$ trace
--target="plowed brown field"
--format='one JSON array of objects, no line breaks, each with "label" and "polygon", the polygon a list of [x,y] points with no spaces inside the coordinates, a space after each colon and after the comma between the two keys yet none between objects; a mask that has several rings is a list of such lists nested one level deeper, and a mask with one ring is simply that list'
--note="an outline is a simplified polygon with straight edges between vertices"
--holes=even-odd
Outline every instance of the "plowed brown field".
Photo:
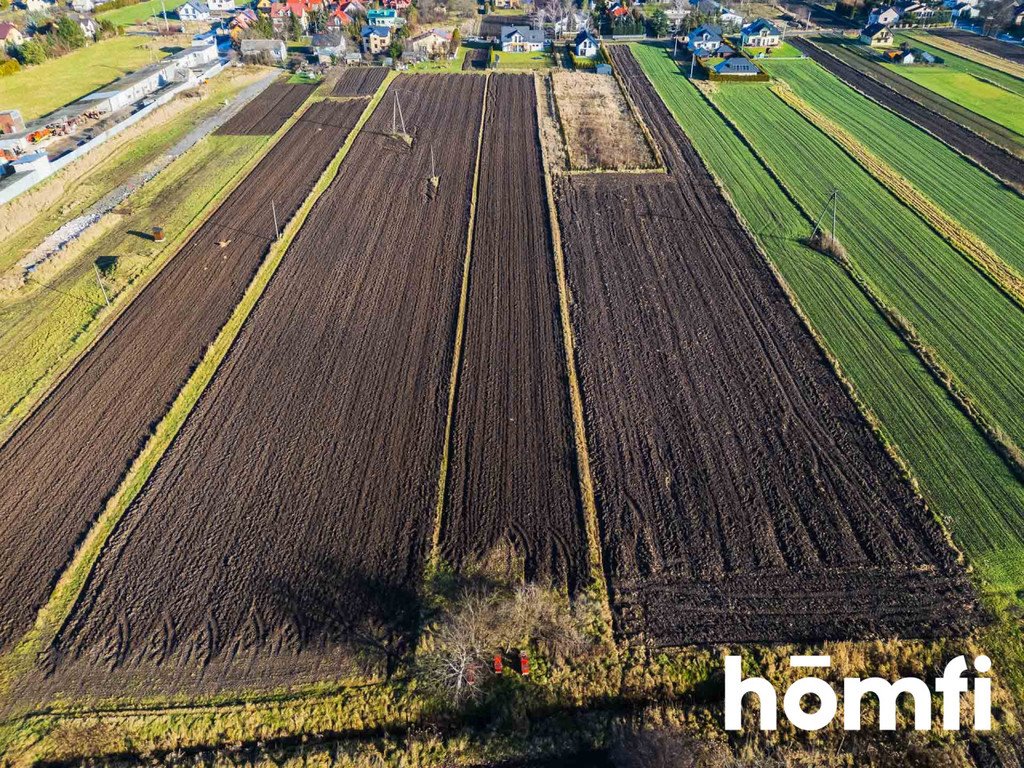
[{"label": "plowed brown field", "polygon": [[[390,136],[391,108],[387,97],[357,138],[331,186],[318,201],[257,306],[193,413],[111,538],[53,651],[51,683],[33,682],[35,696],[49,686],[98,696],[130,686],[192,690],[337,677],[351,659],[353,646],[381,660],[401,647],[403,634],[417,617],[415,593],[431,540],[480,119],[485,79],[476,77],[404,76],[395,81],[414,145]],[[442,177],[438,190],[430,186],[431,148]],[[359,211],[353,208],[353,190],[359,190]]]},{"label": "plowed brown field", "polygon": [[1024,64],[1024,45],[1013,44],[990,37],[982,36],[966,30],[958,29],[933,29],[928,33],[944,37],[993,55],[998,56],[1016,63]]},{"label": "plowed brown field", "polygon": [[344,69],[332,92],[332,96],[339,97],[362,96],[371,95],[375,93],[384,80],[388,70],[384,67],[356,67]]},{"label": "plowed brown field", "polygon": [[297,209],[360,117],[367,100],[315,104],[251,172],[123,313],[0,450],[0,583],[0,646],[5,648],[28,628],[76,549],[142,446],[228,317],[269,249],[274,230],[270,206],[273,200],[281,226]]},{"label": "plowed brown field", "polygon": [[884,635],[921,636],[962,631],[972,620],[973,595],[934,519],[912,494],[854,406],[710,176],[627,49],[612,48],[612,58],[663,151],[669,176],[613,175],[563,177],[560,181],[558,205],[574,307],[573,320],[598,499],[604,557],[618,632],[642,636],[657,645],[757,641],[792,641]]},{"label": "plowed brown field", "polygon": [[587,576],[587,547],[581,510],[554,270],[537,127],[535,86],[531,75],[491,75],[488,92],[465,324],[464,348],[457,390],[445,510],[442,519],[442,553],[446,560],[457,565],[483,557],[493,547],[507,541],[525,561],[526,576],[576,588]]},{"label": "plowed brown field", "polygon": [[274,83],[244,107],[214,133],[221,135],[267,135],[275,133],[295,112],[313,92],[315,85]]}]

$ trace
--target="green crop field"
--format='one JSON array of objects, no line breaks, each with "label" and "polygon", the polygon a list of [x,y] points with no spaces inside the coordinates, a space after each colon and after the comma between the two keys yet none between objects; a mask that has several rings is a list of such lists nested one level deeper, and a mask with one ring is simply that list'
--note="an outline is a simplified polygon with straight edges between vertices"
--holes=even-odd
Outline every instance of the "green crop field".
[{"label": "green crop field", "polygon": [[126,74],[167,55],[156,43],[136,36],[121,36],[102,40],[55,59],[50,59],[38,65],[28,67],[12,75],[0,79],[0,103],[6,108],[20,109],[25,120],[35,119],[71,102],[113,81]]},{"label": "green crop field", "polygon": [[[155,16],[161,15],[163,8],[160,0],[145,0],[147,1],[101,13],[97,17],[108,20],[116,25],[128,25],[137,24]],[[177,4],[173,2],[165,2],[170,20],[174,21],[171,14]]]},{"label": "green crop field", "polygon": [[1024,97],[980,79],[972,74],[949,68],[944,65],[927,66],[883,64],[887,69],[940,95],[947,99],[1012,130],[1024,136]]},{"label": "green crop field", "polygon": [[1024,198],[935,138],[852,89],[811,60],[801,61],[780,61],[767,64],[769,73],[787,82],[797,95],[847,129],[875,154],[895,169],[949,215],[981,238],[1006,262],[1024,275],[1024,239],[1019,234],[1024,231]]},{"label": "green crop field", "polygon": [[[879,419],[884,433],[908,463],[931,507],[949,526],[956,541],[992,589],[1012,593],[1024,586],[1024,530],[1017,511],[1024,509],[1024,488],[918,359],[901,340],[839,265],[802,245],[798,239],[809,234],[810,224],[748,148],[680,72],[660,47],[633,44],[632,50],[706,163],[724,185],[761,244],[796,294],[797,300],[865,403]],[[755,86],[739,85],[721,88],[743,92]]]},{"label": "green crop field", "polygon": [[932,45],[927,44],[928,36],[921,34],[905,34],[896,36],[897,42],[907,42],[913,47],[925,50],[941,58],[945,67],[952,70],[967,73],[983,80],[987,80],[1019,95],[1024,97],[1024,80],[1011,74],[994,69],[985,65],[960,56]]}]

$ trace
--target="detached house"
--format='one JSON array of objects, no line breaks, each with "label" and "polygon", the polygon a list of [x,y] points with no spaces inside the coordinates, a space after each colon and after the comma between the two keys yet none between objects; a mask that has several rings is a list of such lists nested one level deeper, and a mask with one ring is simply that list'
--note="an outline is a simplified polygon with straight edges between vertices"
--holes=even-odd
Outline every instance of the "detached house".
[{"label": "detached house", "polygon": [[210,10],[207,4],[198,0],[189,0],[177,8],[176,11],[179,19],[183,21],[205,21],[211,18]]},{"label": "detached house", "polygon": [[236,9],[235,0],[207,0],[207,3],[210,10],[216,12],[226,12],[233,13]]},{"label": "detached house", "polygon": [[769,48],[779,46],[781,42],[781,32],[777,26],[765,19],[758,19],[743,27],[741,31],[742,46]]},{"label": "detached house", "polygon": [[342,9],[340,5],[336,5],[330,13],[327,20],[327,27],[329,31],[341,31],[352,22],[352,18]]},{"label": "detached house", "polygon": [[692,52],[702,55],[709,55],[713,52],[717,51],[724,43],[720,26],[716,25],[704,24],[691,31],[687,37],[687,48]]},{"label": "detached house", "polygon": [[868,26],[879,24],[888,26],[895,24],[901,20],[901,12],[894,6],[875,7],[868,16]]},{"label": "detached house", "polygon": [[546,46],[545,36],[543,30],[536,30],[523,26],[506,26],[501,26],[500,44],[502,52],[535,52],[544,50]]},{"label": "detached house", "polygon": [[12,24],[8,22],[2,22],[0,25],[0,47],[13,46],[18,46],[23,42],[24,38],[21,32]]},{"label": "detached house", "polygon": [[396,10],[392,8],[385,8],[383,9],[371,9],[366,13],[368,26],[375,27],[385,27],[391,29],[399,25],[400,21]]},{"label": "detached house", "polygon": [[584,29],[579,31],[574,41],[574,52],[577,57],[590,59],[597,56],[599,49],[599,43],[589,30]]},{"label": "detached house", "polygon": [[435,28],[417,35],[409,40],[409,47],[415,53],[430,56],[446,55],[450,52],[452,40],[452,31],[445,29]]},{"label": "detached house", "polygon": [[860,37],[860,41],[873,47],[885,47],[892,46],[894,38],[892,33],[888,26],[878,23],[870,24],[861,31]]},{"label": "detached house", "polygon": [[741,76],[752,76],[757,75],[761,72],[751,61],[742,56],[733,56],[715,65],[713,69],[718,75]]},{"label": "detached house", "polygon": [[380,54],[386,51],[391,42],[391,28],[382,26],[371,26],[367,25],[362,28],[361,34],[363,43],[364,51],[373,55]]}]

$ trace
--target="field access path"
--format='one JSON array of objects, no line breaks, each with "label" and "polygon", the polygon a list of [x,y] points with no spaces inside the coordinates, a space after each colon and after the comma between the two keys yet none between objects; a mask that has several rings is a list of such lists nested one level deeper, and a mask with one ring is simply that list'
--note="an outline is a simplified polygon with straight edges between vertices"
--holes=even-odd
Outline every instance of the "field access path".
[{"label": "field access path", "polygon": [[322,102],[311,106],[125,310],[0,449],[0,516],[5,522],[0,538],[0,647],[4,650],[29,628],[76,549],[150,435],[233,310],[270,248],[275,232],[270,206],[273,200],[281,226],[296,211],[354,126],[366,104],[355,102]]},{"label": "field access path", "polygon": [[1017,186],[1019,190],[1024,189],[1024,161],[964,126],[932,110],[846,63],[817,45],[805,39],[794,38],[791,42],[800,50],[827,70],[856,90],[938,138],[988,171],[999,179]]},{"label": "field access path", "polygon": [[575,589],[584,586],[589,573],[586,534],[580,499],[550,227],[537,122],[536,88],[532,75],[490,74],[470,264],[463,348],[455,403],[445,500],[440,529],[440,551],[444,561],[459,566],[483,560],[506,540],[525,561],[525,577]]},{"label": "field access path", "polygon": [[[149,693],[250,688],[340,678],[356,659],[383,667],[402,650],[419,617],[416,593],[432,543],[437,488],[486,78],[474,76],[412,75],[397,78],[344,157],[334,181],[317,201],[255,308],[181,430],[107,542],[68,621],[52,645],[50,679],[32,681],[32,696],[55,690],[101,698],[141,683]],[[398,93],[412,142],[391,134],[393,95]],[[441,182],[430,184],[432,154]]]},{"label": "field access path", "polygon": [[557,201],[568,274],[604,557],[616,628],[623,637],[640,636],[655,644],[817,641],[882,635],[921,636],[962,632],[971,622],[972,590],[934,519],[904,481],[833,372],[756,247],[627,48],[612,47],[614,65],[661,148],[669,174],[600,174],[559,179]]}]

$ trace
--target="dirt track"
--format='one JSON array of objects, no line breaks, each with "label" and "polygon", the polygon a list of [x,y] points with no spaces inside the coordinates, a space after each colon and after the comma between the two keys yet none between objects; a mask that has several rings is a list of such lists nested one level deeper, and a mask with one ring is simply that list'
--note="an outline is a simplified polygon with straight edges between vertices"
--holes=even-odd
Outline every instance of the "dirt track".
[{"label": "dirt track", "polygon": [[313,92],[315,85],[275,83],[271,85],[216,131],[216,135],[269,135],[275,133],[295,112]]},{"label": "dirt track", "polygon": [[332,90],[332,96],[339,97],[366,96],[374,94],[385,79],[388,70],[384,67],[354,67],[345,69]]},{"label": "dirt track", "polygon": [[[111,539],[50,660],[57,670],[49,682],[31,681],[30,695],[39,695],[50,686],[99,696],[139,681],[150,689],[207,689],[336,677],[344,671],[354,645],[376,662],[401,647],[403,634],[417,617],[416,589],[431,541],[457,309],[461,286],[484,78],[405,75],[395,81],[414,144],[390,136],[391,112],[388,97],[358,137],[333,184],[314,208],[240,336],[179,435]],[[443,179],[435,194],[429,183],[431,146]],[[351,205],[355,189],[360,193],[359,211]]]},{"label": "dirt track", "polygon": [[1024,162],[965,127],[927,108],[918,102],[886,86],[840,60],[807,40],[794,38],[790,41],[800,50],[816,61],[827,70],[857,90],[913,123],[924,129],[1005,181],[1024,186]]},{"label": "dirt track", "polygon": [[928,31],[938,36],[953,40],[962,44],[993,55],[1001,57],[1019,64],[1024,64],[1024,45],[1012,44],[989,37],[981,36],[965,30],[955,29],[937,29]]},{"label": "dirt track", "polygon": [[273,199],[281,225],[291,217],[355,124],[367,101],[315,104],[281,140],[155,278],[41,405],[0,449],[0,518],[4,519],[0,549],[0,647],[4,648],[28,629],[77,546],[141,448],[234,308],[269,248],[274,232],[269,206]]},{"label": "dirt track", "polygon": [[906,636],[959,633],[971,622],[971,590],[929,512],[917,502],[862,419],[705,169],[626,48],[612,48],[614,62],[663,151],[670,175],[576,176],[560,180],[558,204],[574,306],[573,318],[598,500],[605,562],[618,632],[627,636],[640,635],[657,645],[758,641],[794,641],[896,634]]},{"label": "dirt track", "polygon": [[462,358],[452,438],[441,548],[446,561],[459,565],[482,558],[494,547],[507,539],[525,562],[526,576],[577,588],[587,577],[587,548],[580,501],[551,243],[537,129],[535,84],[530,75],[492,75],[489,82]]}]

